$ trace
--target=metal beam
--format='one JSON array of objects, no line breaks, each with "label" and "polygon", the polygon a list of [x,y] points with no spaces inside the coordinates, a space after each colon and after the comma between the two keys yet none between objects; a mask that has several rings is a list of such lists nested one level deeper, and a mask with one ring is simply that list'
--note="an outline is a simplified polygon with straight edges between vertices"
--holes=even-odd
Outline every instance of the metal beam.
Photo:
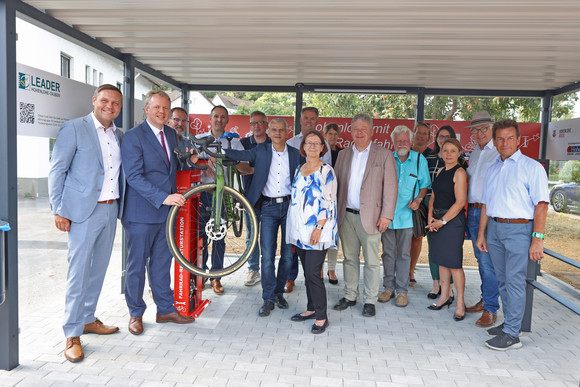
[{"label": "metal beam", "polygon": [[495,97],[495,96],[502,97],[534,97],[538,98],[543,97],[546,91],[533,91],[511,90],[496,90],[474,89],[454,89],[432,88],[425,88],[425,94],[430,95],[460,96],[479,96],[486,97],[484,96]]},{"label": "metal beam", "polygon": [[189,115],[189,89],[187,84],[182,84],[181,87],[182,101],[182,105],[181,107],[187,111]]},{"label": "metal beam", "polygon": [[5,300],[0,306],[0,362],[0,369],[9,370],[18,366],[19,359],[18,302],[18,218],[17,185],[17,110],[16,43],[16,13],[15,0],[0,0],[0,220],[8,221],[12,230],[4,232],[5,242],[3,250],[0,254],[4,254],[5,260],[5,266],[0,270],[5,276],[6,284]]},{"label": "metal beam", "polygon": [[553,95],[557,97],[557,96],[574,92],[580,91],[580,81],[577,81],[570,84],[557,89],[551,91]]},{"label": "metal beam", "polygon": [[296,90],[295,86],[270,86],[248,85],[209,85],[189,84],[189,90],[200,91],[232,91],[255,92],[273,92],[290,93],[294,93]]},{"label": "metal beam", "polygon": [[540,147],[539,154],[539,159],[546,159],[546,151],[548,135],[549,125],[550,121],[551,122],[554,97],[550,92],[546,92],[542,98],[540,115],[541,129]]},{"label": "metal beam", "polygon": [[[135,108],[134,100],[135,92],[135,64],[134,57],[129,54],[123,55],[124,73],[123,96],[123,110],[122,114],[123,122],[123,128],[125,132],[132,128],[133,124]],[[128,251],[126,235],[124,227],[122,229],[122,254],[121,293],[124,294],[126,275],[126,266]]]},{"label": "metal beam", "polygon": [[297,83],[294,90],[296,94],[295,111],[295,122],[294,135],[301,133],[301,127],[300,120],[302,111],[303,99],[303,91],[304,85],[299,83]]},{"label": "metal beam", "polygon": [[425,93],[424,89],[420,89],[417,93],[417,99],[416,118],[416,122],[419,121],[421,122],[424,121],[425,98]]}]

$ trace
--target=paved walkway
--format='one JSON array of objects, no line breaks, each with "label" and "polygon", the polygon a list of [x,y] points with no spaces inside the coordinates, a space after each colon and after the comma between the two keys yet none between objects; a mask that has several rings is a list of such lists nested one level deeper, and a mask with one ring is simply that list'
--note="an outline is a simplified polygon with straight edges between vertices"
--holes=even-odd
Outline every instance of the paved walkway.
[{"label": "paved walkway", "polygon": [[[522,337],[523,349],[499,352],[487,349],[483,344],[488,338],[483,329],[474,326],[477,316],[469,314],[463,322],[452,321],[453,309],[437,311],[426,310],[430,302],[426,297],[431,283],[428,267],[418,267],[416,276],[418,285],[410,289],[408,308],[396,308],[393,303],[377,304],[377,317],[362,318],[360,304],[343,312],[329,311],[330,326],[326,333],[316,336],[310,333],[311,322],[291,323],[290,316],[305,309],[306,297],[302,279],[298,280],[296,290],[287,296],[290,306],[288,310],[275,309],[269,317],[259,318],[257,312],[262,303],[260,286],[244,287],[245,269],[223,279],[226,292],[222,297],[205,292],[212,302],[196,322],[188,326],[155,323],[154,305],[144,315],[145,333],[135,337],[126,330],[129,317],[124,299],[120,292],[120,236],[117,240],[98,309],[98,317],[106,323],[120,325],[121,332],[108,336],[86,335],[82,337],[86,359],[73,365],[63,357],[64,339],[61,328],[66,270],[66,235],[55,230],[45,200],[22,200],[20,204],[20,366],[11,371],[0,371],[0,385],[37,386],[95,385],[120,386],[307,386],[395,386],[418,385],[445,386],[578,386],[580,378],[580,317],[536,291],[532,331]],[[479,276],[476,270],[466,270],[467,287],[466,298],[469,304],[478,300]],[[327,284],[329,307],[341,297],[341,287]],[[338,265],[340,280],[343,266]]]}]

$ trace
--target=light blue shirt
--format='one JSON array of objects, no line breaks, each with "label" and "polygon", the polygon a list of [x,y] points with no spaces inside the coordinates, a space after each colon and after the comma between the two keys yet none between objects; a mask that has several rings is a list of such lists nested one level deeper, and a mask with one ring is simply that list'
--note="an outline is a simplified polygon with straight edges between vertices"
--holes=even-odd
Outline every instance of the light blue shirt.
[{"label": "light blue shirt", "polygon": [[[389,229],[401,229],[413,227],[412,214],[412,210],[407,208],[409,203],[413,197],[413,190],[415,189],[415,198],[419,195],[420,189],[427,188],[431,188],[431,181],[427,161],[424,156],[414,151],[410,150],[408,158],[405,162],[401,162],[397,153],[393,152],[396,163],[398,182],[399,186],[396,207],[394,216]],[[417,157],[419,157],[419,168],[417,171]],[[418,181],[417,187],[414,187]]]},{"label": "light blue shirt", "polygon": [[495,163],[491,165],[486,176],[485,185],[483,193],[482,203],[486,204],[486,212],[489,217],[498,217],[512,219],[533,219],[536,205],[540,202],[549,202],[548,179],[544,168],[540,163],[522,154],[518,149],[513,155],[504,161],[499,156]]}]

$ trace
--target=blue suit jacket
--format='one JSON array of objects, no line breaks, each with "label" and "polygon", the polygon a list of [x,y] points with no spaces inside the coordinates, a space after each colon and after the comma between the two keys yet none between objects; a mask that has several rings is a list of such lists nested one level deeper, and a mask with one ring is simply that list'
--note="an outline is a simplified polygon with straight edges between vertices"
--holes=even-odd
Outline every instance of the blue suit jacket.
[{"label": "blue suit jacket", "polygon": [[[224,150],[227,157],[233,160],[249,162],[255,166],[253,178],[251,183],[245,195],[253,207],[256,204],[266,184],[272,159],[272,143],[260,143],[254,148],[245,151],[226,149]],[[289,165],[290,181],[292,181],[297,168],[304,160],[297,149],[287,145],[289,160]]]},{"label": "blue suit jacket", "polygon": [[[48,178],[50,202],[52,212],[77,223],[85,221],[95,209],[103,185],[104,175],[104,167],[101,149],[93,118],[89,115],[65,122],[60,129],[55,143],[51,160],[51,166]],[[121,168],[119,179],[119,218],[123,213],[123,198],[125,191],[125,179]],[[115,133],[118,142],[122,147],[123,132],[116,128]]]},{"label": "blue suit jacket", "polygon": [[164,130],[168,149],[170,149],[170,165],[168,165],[167,157],[162,147],[148,123],[144,122],[128,131],[125,135],[121,149],[123,166],[127,180],[127,188],[125,198],[125,207],[122,220],[131,222],[152,224],[165,222],[170,206],[164,206],[163,202],[167,196],[176,192],[176,174],[178,167],[178,161],[172,150],[177,146],[177,134],[174,129],[164,125]]}]

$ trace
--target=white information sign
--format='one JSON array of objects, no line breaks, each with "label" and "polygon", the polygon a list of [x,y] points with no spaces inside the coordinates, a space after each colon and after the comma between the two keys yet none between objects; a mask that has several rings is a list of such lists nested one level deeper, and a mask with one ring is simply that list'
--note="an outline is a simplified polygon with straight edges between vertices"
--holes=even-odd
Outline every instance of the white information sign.
[{"label": "white information sign", "polygon": [[[21,64],[17,64],[18,79],[17,98],[17,135],[41,137],[56,137],[59,129],[64,122],[77,117],[85,116],[93,110],[92,99],[96,87]],[[144,119],[144,101],[134,100],[135,113],[132,127],[141,123]],[[121,113],[115,122],[121,128]]]},{"label": "white information sign", "polygon": [[551,160],[580,160],[580,118],[575,118],[575,119],[552,122],[549,125],[546,152],[546,157]]}]

